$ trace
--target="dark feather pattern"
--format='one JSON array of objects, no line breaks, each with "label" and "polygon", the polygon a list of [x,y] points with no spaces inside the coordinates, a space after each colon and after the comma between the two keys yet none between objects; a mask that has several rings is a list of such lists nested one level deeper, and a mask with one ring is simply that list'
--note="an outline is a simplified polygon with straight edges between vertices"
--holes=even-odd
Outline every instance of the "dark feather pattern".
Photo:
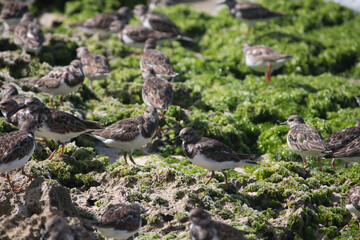
[{"label": "dark feather pattern", "polygon": [[96,130],[92,132],[93,135],[97,135],[104,138],[116,140],[117,141],[121,141],[125,142],[130,141],[134,139],[141,133],[144,138],[151,138],[154,134],[158,127],[158,122],[154,123],[145,120],[143,116],[138,116],[138,117],[123,119],[101,130]]},{"label": "dark feather pattern", "polygon": [[166,39],[173,37],[174,36],[170,33],[161,32],[153,30],[152,29],[141,26],[135,25],[126,25],[124,29],[120,32],[118,34],[119,39],[121,40],[122,38],[122,34],[127,34],[130,38],[136,42],[144,42],[149,38],[153,38],[157,40]]},{"label": "dark feather pattern", "polygon": [[137,204],[132,204],[128,205],[122,204],[118,204],[114,205],[110,205],[102,216],[99,222],[95,224],[96,227],[107,228],[113,228],[116,230],[125,230],[129,232],[133,232],[140,228],[141,224],[140,211],[140,206]]},{"label": "dark feather pattern", "polygon": [[0,19],[19,18],[21,18],[22,17],[24,13],[28,12],[29,10],[26,4],[21,1],[17,0],[12,0],[7,3],[7,4],[3,6],[1,13]]},{"label": "dark feather pattern", "polygon": [[360,128],[358,127],[350,127],[338,131],[330,135],[325,141],[326,145],[330,150],[335,151],[344,147],[356,138],[360,136]]},{"label": "dark feather pattern", "polygon": [[178,74],[174,72],[173,67],[168,56],[162,52],[158,50],[154,49],[145,49],[144,53],[141,57],[140,64],[142,69],[150,69],[150,68],[154,69],[155,73],[157,74],[171,77],[172,76],[176,75]]},{"label": "dark feather pattern", "polygon": [[93,76],[97,74],[101,74],[110,73],[110,67],[107,59],[105,56],[91,53],[88,53],[81,57],[82,69],[85,76]]},{"label": "dark feather pattern", "polygon": [[283,13],[270,10],[259,4],[258,4],[251,2],[237,2],[234,6],[233,8],[229,9],[231,16],[232,14],[235,18],[237,12],[241,12],[241,17],[245,19],[252,20],[263,19],[286,16]]},{"label": "dark feather pattern", "polygon": [[253,62],[275,62],[281,59],[285,59],[287,60],[291,58],[293,56],[290,54],[281,54],[274,49],[268,46],[260,45],[243,44],[247,47],[243,47],[244,52],[245,52],[248,57],[251,57]]},{"label": "dark feather pattern", "polygon": [[23,105],[26,99],[26,97],[22,95],[19,95],[17,88],[12,84],[6,83],[4,83],[0,88],[3,95],[3,99],[10,99],[8,98],[15,100],[19,105]]},{"label": "dark feather pattern", "polygon": [[142,96],[143,100],[146,104],[150,106],[151,105],[159,109],[165,110],[169,109],[168,108],[171,104],[173,100],[173,93],[172,88],[170,84],[167,80],[157,77],[153,74],[152,74],[145,77],[145,81],[142,90]]},{"label": "dark feather pattern", "polygon": [[319,151],[324,153],[328,153],[332,151],[326,147],[325,141],[321,134],[317,129],[306,124],[299,124],[295,126],[294,126],[289,130],[288,135],[288,141],[290,145],[291,143],[291,148],[296,151]]},{"label": "dark feather pattern", "polygon": [[360,161],[360,136],[356,138],[344,147],[337,150],[332,153],[325,156],[327,158],[341,158],[339,159],[346,158],[359,158]]}]

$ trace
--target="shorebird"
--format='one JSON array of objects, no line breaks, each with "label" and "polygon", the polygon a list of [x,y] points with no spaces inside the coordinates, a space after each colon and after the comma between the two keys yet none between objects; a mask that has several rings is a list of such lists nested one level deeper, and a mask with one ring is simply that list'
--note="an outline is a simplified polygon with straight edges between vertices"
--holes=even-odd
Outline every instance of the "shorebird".
[{"label": "shorebird", "polygon": [[123,119],[103,129],[93,131],[91,134],[96,138],[109,147],[124,149],[124,160],[127,165],[127,160],[126,156],[128,151],[130,160],[134,164],[136,164],[132,157],[132,153],[134,150],[144,146],[151,140],[155,133],[158,127],[158,115],[157,111],[155,107],[148,107],[142,116],[131,118]]},{"label": "shorebird", "polygon": [[107,239],[112,239],[125,240],[131,237],[136,234],[141,226],[140,207],[138,204],[133,203],[128,205],[122,204],[111,205],[107,208],[105,212],[101,217],[99,222],[94,223],[94,227]]},{"label": "shorebird", "polygon": [[[344,147],[348,144],[355,139],[360,136],[360,119],[359,119],[354,127],[349,127],[338,131],[332,134],[327,138],[325,140],[326,146],[333,152],[335,152],[340,149]],[[334,168],[336,169],[335,162],[335,158],[333,158],[331,163]],[[346,168],[348,163],[349,162],[346,162]]]},{"label": "shorebird", "polygon": [[244,1],[238,2],[235,1],[237,0],[226,0],[223,2],[218,4],[218,5],[225,4],[227,5],[229,9],[229,13],[234,17],[248,24],[248,28],[244,35],[247,35],[249,32],[252,26],[254,30],[254,34],[256,31],[255,24],[259,21],[266,21],[277,17],[281,17],[286,16],[286,15],[280,12],[270,10],[259,4],[251,2]]},{"label": "shorebird", "polygon": [[57,69],[53,70],[46,75],[39,79],[35,81],[35,87],[39,88],[42,91],[51,94],[50,101],[53,108],[55,108],[53,102],[53,97],[60,94],[60,102],[63,107],[63,96],[69,93],[76,91],[82,84],[84,80],[84,75],[82,71],[82,65],[80,60],[73,60],[70,65]]},{"label": "shorebird", "polygon": [[32,176],[25,173],[23,167],[31,157],[33,155],[35,148],[35,143],[34,132],[38,126],[37,121],[30,118],[25,121],[20,130],[8,133],[4,136],[0,137],[0,172],[6,172],[6,178],[13,192],[20,190],[20,187],[14,187],[11,183],[9,176],[9,172],[17,168],[22,168],[22,174],[27,177],[32,181],[35,176]]},{"label": "shorebird", "polygon": [[13,31],[16,25],[19,24],[22,17],[26,12],[29,12],[28,6],[24,3],[22,1],[16,0],[12,0],[3,6],[3,7],[1,11],[0,20],[4,22],[3,23],[4,26],[7,31]]},{"label": "shorebird", "polygon": [[292,115],[284,122],[280,125],[289,125],[290,129],[287,135],[287,142],[290,148],[296,153],[300,155],[304,163],[305,168],[307,166],[306,159],[307,156],[317,156],[319,165],[319,171],[322,171],[321,165],[321,161],[320,156],[322,157],[328,154],[332,151],[326,147],[325,141],[320,132],[315,128],[304,123],[304,119],[300,116],[296,115]]},{"label": "shorebird", "polygon": [[163,113],[159,120],[163,119],[165,115],[167,110],[171,104],[173,100],[173,93],[172,88],[170,84],[167,80],[157,77],[154,69],[150,68],[145,70],[142,74],[144,79],[144,84],[142,88],[142,98],[145,103],[149,106],[153,106],[163,111]]},{"label": "shorebird", "polygon": [[115,21],[111,23],[110,29],[112,32],[116,32],[117,34],[118,39],[127,45],[134,47],[140,48],[144,48],[145,42],[148,38],[153,38],[157,40],[163,40],[168,39],[172,37],[172,33],[167,33],[156,31],[146,27],[137,25],[125,25],[123,22],[119,21]]},{"label": "shorebird", "polygon": [[19,128],[22,126],[26,119],[26,110],[22,109],[25,103],[25,101],[20,105],[12,98],[7,97],[9,98],[3,98],[0,103],[0,110],[3,115],[7,120],[10,123]]},{"label": "shorebird", "polygon": [[14,100],[20,105],[24,104],[25,101],[27,97],[23,95],[20,95],[15,85],[13,84],[8,83],[4,83],[0,88],[1,92],[3,96],[3,99],[8,99],[10,98]]},{"label": "shorebird", "polygon": [[35,132],[35,136],[44,138],[49,139],[53,139],[57,146],[53,152],[48,159],[52,159],[59,147],[59,142],[62,146],[61,153],[63,155],[65,143],[69,142],[72,139],[84,133],[97,129],[101,129],[103,127],[97,122],[89,121],[80,119],[68,113],[52,109],[47,108],[39,99],[34,97],[30,97],[25,101],[25,105],[27,110],[27,114],[38,120],[39,126],[40,126]]},{"label": "shorebird", "polygon": [[152,38],[150,38],[146,40],[146,41],[144,49],[144,54],[142,54],[140,62],[140,67],[143,72],[144,70],[152,68],[155,72],[157,77],[163,78],[167,80],[171,79],[178,75],[178,73],[174,72],[173,67],[168,56],[164,53],[158,50],[156,50],[156,40]]},{"label": "shorebird", "polygon": [[211,177],[206,181],[206,185],[212,180],[215,175],[215,171],[221,171],[225,178],[225,183],[226,185],[225,190],[228,190],[228,180],[226,172],[224,170],[230,169],[247,165],[253,165],[258,164],[253,160],[259,157],[255,154],[242,154],[235,151],[221,142],[217,140],[205,137],[200,137],[196,134],[195,130],[189,127],[185,127],[180,131],[179,135],[172,140],[179,138],[182,140],[182,148],[185,156],[189,158],[192,163],[199,166],[207,169],[212,172]]},{"label": "shorebird", "polygon": [[223,223],[211,220],[211,215],[205,211],[201,208],[195,208],[190,211],[189,216],[179,220],[183,222],[190,220],[191,224],[189,230],[191,240],[246,240],[246,239],[242,232],[230,226]]},{"label": "shorebird", "polygon": [[334,151],[331,153],[325,156],[327,158],[335,158],[343,160],[347,162],[360,162],[360,136],[357,137],[349,143],[343,147]]},{"label": "shorebird", "polygon": [[[349,189],[348,195],[346,197],[345,201],[345,205],[346,209],[352,213],[357,217],[358,221],[359,231],[360,229],[360,224],[359,220],[360,216],[360,186],[356,186],[354,187]],[[358,234],[353,237],[359,237],[360,235],[360,234]]]},{"label": "shorebird", "polygon": [[82,69],[84,76],[88,78],[90,82],[91,88],[93,89],[92,81],[95,80],[105,80],[105,97],[108,97],[107,78],[107,77],[110,73],[110,67],[108,61],[108,60],[105,56],[97,54],[91,53],[89,53],[88,49],[85,47],[79,47],[77,50],[77,58],[81,59]]},{"label": "shorebird", "polygon": [[171,34],[172,38],[175,38],[184,40],[192,42],[194,41],[194,39],[190,37],[179,29],[174,22],[164,15],[158,12],[152,11],[148,11],[148,9],[146,5],[142,4],[137,4],[134,9],[134,13],[139,16],[140,23],[145,27],[161,32],[167,33]]},{"label": "shorebird", "polygon": [[67,222],[66,219],[60,216],[56,215],[54,215],[46,220],[45,227],[45,231],[40,239],[40,240],[44,240],[46,236],[50,235],[50,239],[53,240],[73,240],[78,239],[75,232],[73,230]]},{"label": "shorebird", "polygon": [[132,11],[129,7],[126,6],[122,7],[117,11],[115,12],[109,12],[101,13],[84,21],[85,22],[80,22],[68,25],[70,26],[68,27],[80,29],[85,32],[90,34],[99,33],[106,34],[110,33],[110,25],[113,21],[118,20],[124,23],[125,24],[127,24],[132,15]]},{"label": "shorebird", "polygon": [[41,29],[40,24],[35,21],[33,16],[29,11],[22,16],[20,24],[15,27],[14,36],[14,43],[22,48],[24,54],[27,52],[31,52],[38,56],[42,48],[43,43],[45,40],[43,33]]},{"label": "shorebird", "polygon": [[255,71],[265,73],[266,83],[270,83],[271,79],[271,73],[276,70],[280,68],[284,65],[287,60],[291,59],[292,55],[290,54],[280,54],[274,49],[270,47],[262,45],[254,45],[247,43],[242,45],[243,52],[245,56],[245,61],[246,65]]}]

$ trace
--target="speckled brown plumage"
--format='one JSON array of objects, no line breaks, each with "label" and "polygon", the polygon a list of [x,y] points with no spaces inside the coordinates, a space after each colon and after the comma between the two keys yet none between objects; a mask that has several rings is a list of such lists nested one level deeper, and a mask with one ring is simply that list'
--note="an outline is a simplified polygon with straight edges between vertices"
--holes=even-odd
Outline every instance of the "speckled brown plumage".
[{"label": "speckled brown plumage", "polygon": [[[200,153],[210,158],[219,163],[228,161],[237,162],[241,162],[241,161],[254,159],[259,156],[255,154],[245,154],[239,153],[233,150],[221,142],[217,140],[205,137],[198,137],[194,129],[190,128],[185,128],[181,130],[179,135],[183,142],[182,146],[184,153],[188,158],[192,159],[199,153]],[[249,161],[248,164],[256,164],[255,162]]]},{"label": "speckled brown plumage", "polygon": [[[26,110],[22,109],[20,111],[20,107],[19,104],[12,98],[8,97],[1,100],[0,105],[0,110],[5,118],[6,118],[8,122],[19,128],[22,125],[26,118]],[[21,104],[24,105],[24,104],[25,103]]]},{"label": "speckled brown plumage", "polygon": [[253,45],[248,43],[243,45],[243,52],[247,55],[245,56],[251,58],[253,62],[275,62],[281,60],[279,59],[284,59],[288,60],[289,59],[293,56],[289,54],[281,54],[274,49],[268,46],[260,45]]},{"label": "speckled brown plumage", "polygon": [[4,99],[10,98],[14,100],[20,105],[24,104],[25,101],[27,97],[23,95],[19,95],[17,88],[16,89],[15,85],[8,83],[4,83],[1,87],[0,89]]},{"label": "speckled brown plumage", "polygon": [[335,151],[339,149],[344,147],[356,138],[360,136],[360,120],[358,120],[355,127],[349,127],[338,131],[332,134],[327,138],[325,140],[326,145],[330,150]]},{"label": "speckled brown plumage", "polygon": [[145,81],[142,90],[142,98],[145,103],[150,106],[153,106],[159,109],[166,110],[171,104],[173,100],[173,93],[172,88],[170,84],[167,80],[157,77],[153,69],[147,69],[143,72],[143,76]]},{"label": "speckled brown plumage", "polygon": [[22,17],[24,13],[28,12],[29,10],[27,6],[24,2],[17,0],[13,0],[11,1],[10,1],[6,4],[3,7],[1,11],[0,19],[16,18],[20,18]]},{"label": "speckled brown plumage", "polygon": [[166,16],[158,12],[152,11],[148,12],[148,8],[144,5],[142,4],[138,4],[140,5],[136,5],[133,12],[139,16],[140,23],[145,27],[161,32],[165,32],[171,34],[173,38],[178,37],[184,40],[190,41],[194,41],[193,40],[192,38],[188,36],[177,27],[175,23]]},{"label": "speckled brown plumage", "polygon": [[190,211],[189,220],[191,221],[190,230],[190,238],[193,240],[219,240],[217,239],[226,240],[244,240],[246,239],[242,232],[230,226],[223,223],[211,220],[211,216],[201,208],[196,208]]},{"label": "speckled brown plumage", "polygon": [[99,222],[95,224],[95,227],[108,228],[112,228],[116,230],[124,230],[129,232],[133,232],[138,230],[141,225],[140,210],[140,206],[134,203],[129,205],[123,204],[110,205],[105,212],[101,217]]},{"label": "speckled brown plumage", "polygon": [[109,74],[110,72],[110,67],[108,61],[106,57],[102,55],[91,53],[89,53],[88,49],[85,47],[81,47],[77,49],[77,57],[81,59],[83,73],[84,73],[85,77],[91,78],[95,78],[97,76],[95,75],[105,74]]},{"label": "speckled brown plumage", "polygon": [[229,7],[229,11],[231,15],[235,17],[240,18],[239,16],[244,19],[251,20],[262,20],[276,17],[280,17],[285,16],[283,13],[270,10],[259,4],[252,2],[240,1],[242,2],[237,2],[234,0],[229,0],[231,1],[226,1]]},{"label": "speckled brown plumage", "polygon": [[148,39],[147,38],[144,49],[144,53],[141,57],[140,64],[140,68],[144,71],[151,68],[154,69],[155,72],[158,77],[163,77],[161,78],[169,79],[178,75],[175,71],[174,73],[173,67],[168,56],[164,53],[160,51],[155,49],[156,47],[156,40],[152,38]]},{"label": "speckled brown plumage", "polygon": [[349,189],[349,191],[345,199],[345,204],[353,204],[354,207],[359,211],[360,211],[360,186],[356,186],[354,187]]},{"label": "speckled brown plumage", "polygon": [[19,46],[23,49],[23,52],[32,52],[38,55],[41,50],[44,40],[44,36],[40,26],[34,19],[31,13],[27,11],[23,16],[19,25],[16,26],[14,33],[14,43]]},{"label": "speckled brown plumage", "polygon": [[359,136],[345,146],[337,150],[336,150],[332,153],[325,156],[327,158],[337,158],[342,159],[346,161],[353,162],[359,162],[360,160],[360,136]]}]

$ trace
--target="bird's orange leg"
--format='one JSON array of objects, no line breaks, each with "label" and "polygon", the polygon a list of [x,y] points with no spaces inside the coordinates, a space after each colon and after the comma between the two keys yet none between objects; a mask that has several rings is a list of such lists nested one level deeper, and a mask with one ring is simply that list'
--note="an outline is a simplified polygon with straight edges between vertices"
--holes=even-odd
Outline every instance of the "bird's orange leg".
[{"label": "bird's orange leg", "polygon": [[65,145],[64,143],[62,144],[61,153],[59,154],[63,154]]},{"label": "bird's orange leg", "polygon": [[130,152],[129,155],[130,160],[135,166],[136,164],[132,156],[132,152]]},{"label": "bird's orange leg", "polygon": [[212,173],[210,177],[205,183],[205,185],[209,184],[210,181],[214,178],[215,174],[215,173],[213,170]]},{"label": "bird's orange leg", "polygon": [[58,145],[53,152],[49,157],[47,160],[51,160],[55,154],[59,147]]},{"label": "bird's orange leg", "polygon": [[53,109],[55,109],[55,107],[53,101],[53,96],[50,97],[50,102]]},{"label": "bird's orange leg", "polygon": [[224,171],[222,172],[225,178],[225,182],[226,186],[225,185],[225,190],[228,190],[229,188],[227,175]]},{"label": "bird's orange leg", "polygon": [[60,102],[61,106],[64,106],[63,100],[63,96],[61,94],[60,98]]},{"label": "bird's orange leg", "polygon": [[126,150],[124,153],[124,156],[125,164],[128,164],[126,156],[127,154]]},{"label": "bird's orange leg", "polygon": [[13,186],[11,183],[8,173],[6,174],[6,178],[9,184],[12,191],[15,192],[21,190],[21,188],[19,187]]},{"label": "bird's orange leg", "polygon": [[319,169],[319,171],[322,171],[321,163],[321,159],[319,155],[318,157]]},{"label": "bird's orange leg", "polygon": [[335,158],[333,158],[331,162],[331,164],[336,171],[337,167],[335,165]]},{"label": "bird's orange leg", "polygon": [[265,73],[266,83],[268,83],[269,84],[271,80],[271,73],[270,75],[271,68],[271,64],[269,63],[267,67],[267,72]]},{"label": "bird's orange leg", "polygon": [[23,166],[22,168],[22,173],[21,171],[22,175],[23,175],[27,177],[31,182],[37,177],[41,175],[29,175],[25,173],[24,168]]}]

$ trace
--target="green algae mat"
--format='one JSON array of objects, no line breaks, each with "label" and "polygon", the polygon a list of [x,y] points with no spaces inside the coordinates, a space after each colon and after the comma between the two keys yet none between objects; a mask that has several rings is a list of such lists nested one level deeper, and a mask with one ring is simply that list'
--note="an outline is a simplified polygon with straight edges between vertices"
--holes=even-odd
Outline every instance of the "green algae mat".
[{"label": "green algae mat", "polygon": [[[301,115],[309,125],[316,127],[325,138],[335,131],[354,125],[360,117],[360,109],[355,97],[360,93],[360,16],[351,10],[333,3],[316,0],[263,0],[257,2],[271,9],[287,13],[286,17],[258,23],[256,32],[243,36],[247,26],[228,14],[227,9],[221,9],[215,18],[190,6],[182,5],[156,9],[169,17],[185,32],[195,38],[195,43],[173,41],[174,56],[169,43],[164,43],[157,48],[168,54],[174,66],[174,70],[179,73],[172,84],[175,98],[162,124],[162,137],[153,139],[150,150],[153,154],[144,166],[124,166],[123,161],[110,164],[108,157],[98,154],[95,149],[96,141],[89,137],[83,136],[66,145],[65,154],[50,161],[40,161],[47,157],[51,150],[43,149],[36,151],[30,164],[33,171],[55,179],[64,186],[86,192],[92,186],[105,186],[96,176],[107,172],[116,179],[121,179],[132,189],[126,200],[137,202],[149,211],[151,205],[161,213],[155,214],[145,213],[143,217],[144,227],[137,239],[187,239],[188,235],[184,228],[169,227],[194,206],[201,206],[210,212],[216,220],[223,221],[239,229],[250,239],[350,239],[359,232],[357,220],[345,209],[345,197],[350,187],[360,184],[360,165],[356,163],[345,168],[343,162],[337,160],[338,171],[332,168],[329,160],[322,160],[323,172],[318,172],[316,159],[310,160],[310,172],[304,169],[301,158],[289,149],[285,138],[290,127],[278,125],[289,116],[295,114]],[[76,57],[76,48],[85,44],[91,52],[109,56],[112,72],[108,79],[110,98],[104,98],[103,81],[94,81],[94,93],[85,85],[75,94],[67,96],[63,110],[108,125],[122,118],[141,115],[146,107],[141,98],[142,79],[139,66],[140,56],[130,56],[139,49],[129,47],[118,41],[115,33],[108,37],[87,36],[77,30],[66,28],[68,24],[83,20],[101,11],[114,11],[123,4],[134,5],[142,1],[120,1],[110,0],[98,1],[75,0],[64,3],[57,1],[51,9],[66,20],[53,29],[44,29],[45,33],[53,34],[38,58],[28,62],[18,59],[15,65],[5,61],[0,62],[2,80],[9,74],[27,91],[35,89],[25,84],[28,78],[42,76],[55,66],[67,64]],[[264,160],[257,166],[245,167],[245,172],[228,170],[231,188],[228,192],[224,191],[224,178],[220,173],[208,186],[204,185],[206,170],[191,164],[189,160],[177,157],[183,154],[180,144],[169,142],[185,126],[193,127],[200,136],[207,136],[220,140],[238,152],[262,154]],[[247,43],[267,45],[282,53],[293,54],[293,58],[287,62],[284,67],[273,74],[271,84],[266,84],[264,74],[257,74],[245,65],[241,45]],[[10,50],[15,55],[21,53],[10,40],[4,39],[0,50]],[[6,133],[14,129],[1,117],[0,122],[0,134]],[[41,2],[30,8],[33,13],[40,14]],[[48,94],[37,93],[42,100],[48,104]],[[135,160],[145,155],[144,151],[135,151]],[[101,207],[106,200],[96,199],[96,206]],[[175,206],[180,206],[177,214],[168,211]],[[170,194],[153,196],[168,189]],[[133,18],[130,23],[137,24],[137,19]],[[59,107],[59,98],[54,101]]]}]

